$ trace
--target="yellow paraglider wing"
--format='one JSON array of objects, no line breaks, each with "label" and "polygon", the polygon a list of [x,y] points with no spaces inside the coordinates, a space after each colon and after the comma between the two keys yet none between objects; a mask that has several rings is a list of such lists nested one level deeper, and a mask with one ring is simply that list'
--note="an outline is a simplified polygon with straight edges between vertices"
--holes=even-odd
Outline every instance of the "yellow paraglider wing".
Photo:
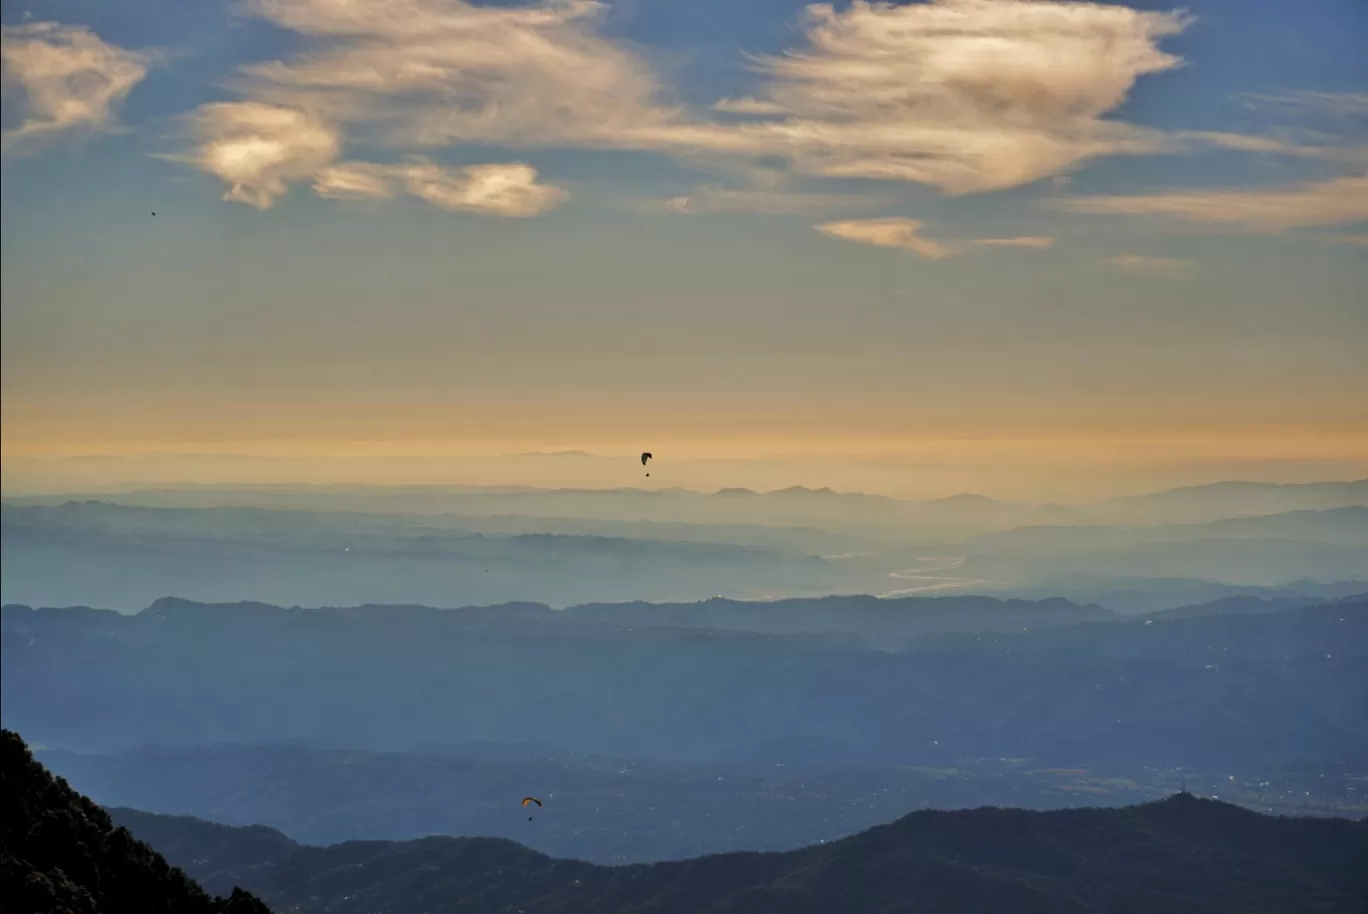
[{"label": "yellow paraglider wing", "polygon": [[539,807],[543,807],[542,801],[535,797],[528,796],[523,799],[520,805],[524,807],[533,803]]}]

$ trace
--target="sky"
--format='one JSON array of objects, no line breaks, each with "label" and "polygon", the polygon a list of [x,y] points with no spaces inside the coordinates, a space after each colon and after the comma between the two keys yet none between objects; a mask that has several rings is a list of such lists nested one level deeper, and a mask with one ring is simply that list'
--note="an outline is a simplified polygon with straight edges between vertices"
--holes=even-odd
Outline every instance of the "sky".
[{"label": "sky", "polygon": [[1,221],[4,490],[69,484],[70,458],[121,457],[80,463],[82,483],[113,482],[134,463],[169,480],[249,478],[596,484],[611,476],[578,460],[486,462],[495,455],[580,450],[608,458],[655,452],[660,483],[724,487],[739,477],[933,496],[966,488],[1053,499],[1231,477],[1299,481],[1368,475],[1368,165],[1368,6],[1358,0],[1199,0],[1184,7],[998,0],[808,4],[779,0],[645,0],[479,3],[454,0],[30,1],[5,4]]}]

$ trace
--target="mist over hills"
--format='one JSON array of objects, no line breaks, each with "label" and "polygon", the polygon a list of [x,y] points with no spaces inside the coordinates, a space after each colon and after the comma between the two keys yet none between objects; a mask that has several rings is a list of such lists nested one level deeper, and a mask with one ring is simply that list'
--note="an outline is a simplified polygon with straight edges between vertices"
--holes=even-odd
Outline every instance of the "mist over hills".
[{"label": "mist over hills", "polygon": [[[455,603],[531,600],[559,605],[598,599],[697,599],[721,592],[744,593],[768,589],[826,592],[860,577],[859,562],[840,563],[780,545],[729,542],[536,532],[489,534],[475,530],[416,524],[374,515],[341,516],[251,509],[154,509],[94,503],[70,503],[55,507],[4,505],[4,600],[22,602],[93,603],[134,611],[170,589],[209,600],[236,600],[247,594],[287,604],[349,601]],[[804,544],[850,549],[850,543],[808,535]]]},{"label": "mist over hills", "polygon": [[[710,495],[678,489],[558,490],[461,487],[301,486],[220,486],[130,491],[115,502],[31,498],[7,501],[1,508],[5,546],[0,599],[17,603],[103,605],[134,612],[168,591],[211,602],[250,598],[293,606],[362,602],[455,605],[527,600],[557,606],[596,602],[700,600],[714,595],[758,600],[843,593],[990,592],[1037,597],[1062,595],[1127,611],[1148,611],[1265,589],[1287,596],[1325,594],[1321,584],[1361,577],[1368,566],[1368,506],[1368,484],[1358,482],[1302,486],[1220,485],[1081,507],[1012,505],[968,494],[923,503],[797,487],[766,493],[727,489]],[[1154,518],[1219,512],[1233,512],[1196,523],[1158,523]],[[1253,516],[1252,508],[1303,505],[1281,513]],[[1101,524],[1095,518],[1119,511],[1132,521]],[[1118,593],[1117,605],[1085,594],[1090,585],[1096,593]],[[1135,578],[1167,579],[1155,588],[1131,586]]]},{"label": "mist over hills", "polygon": [[1306,509],[1273,514],[1233,517],[1193,524],[1169,524],[1127,527],[1083,525],[1019,527],[1008,531],[979,534],[967,538],[962,544],[969,552],[1033,552],[1106,550],[1151,543],[1191,543],[1215,540],[1252,540],[1305,541],[1352,546],[1368,546],[1368,506],[1343,506],[1326,509]]},{"label": "mist over hills", "polygon": [[258,507],[274,509],[465,515],[475,518],[522,514],[546,518],[764,525],[812,525],[827,529],[860,525],[965,530],[1019,526],[1035,523],[1131,524],[1197,523],[1229,517],[1368,505],[1368,480],[1294,484],[1251,482],[1221,482],[1077,505],[1013,503],[973,493],[916,501],[871,494],[794,486],[767,492],[728,487],[709,493],[679,488],[552,489],[506,486],[239,484],[131,487],[106,493],[5,497],[13,504],[53,504],[69,500],[103,500],[132,505],[171,507]]}]

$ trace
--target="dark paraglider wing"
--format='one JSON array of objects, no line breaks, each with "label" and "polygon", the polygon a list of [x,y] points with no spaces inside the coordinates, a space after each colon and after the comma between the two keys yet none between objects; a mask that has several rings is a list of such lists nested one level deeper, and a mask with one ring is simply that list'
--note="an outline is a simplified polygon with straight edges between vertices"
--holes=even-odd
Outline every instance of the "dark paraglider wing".
[{"label": "dark paraglider wing", "polygon": [[641,455],[641,462],[643,466],[647,464],[648,460],[652,459],[653,455],[649,452],[643,452]]}]

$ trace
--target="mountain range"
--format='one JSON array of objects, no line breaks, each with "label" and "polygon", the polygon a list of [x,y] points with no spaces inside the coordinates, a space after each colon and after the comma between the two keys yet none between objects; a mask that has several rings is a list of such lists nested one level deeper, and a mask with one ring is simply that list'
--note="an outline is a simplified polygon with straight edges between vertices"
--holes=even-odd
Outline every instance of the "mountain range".
[{"label": "mountain range", "polygon": [[[1206,769],[1318,758],[1368,759],[1362,668],[1368,663],[1368,596],[1270,614],[1122,621],[1099,609],[1055,602],[1008,604],[982,598],[816,601],[830,632],[761,633],[672,626],[670,611],[615,609],[611,618],[522,604],[458,611],[413,607],[286,609],[258,604],[207,605],[164,599],[135,617],[91,609],[37,610],[7,605],[3,611],[3,719],[46,744],[92,752],[148,746],[309,741],[331,746],[383,751],[446,742],[536,740],[572,751],[693,761],[790,762],[795,739],[817,760],[833,763],[934,765],[977,758],[1031,758],[1041,765],[1069,767],[1113,761]],[[903,625],[909,641],[902,651],[877,650],[865,641],[858,621],[867,606],[876,622]],[[748,611],[782,621],[791,607],[781,601]],[[1098,622],[1061,626],[1047,616],[1063,610]],[[796,628],[811,628],[811,616],[798,612]],[[939,622],[916,633],[922,613]]]}]

